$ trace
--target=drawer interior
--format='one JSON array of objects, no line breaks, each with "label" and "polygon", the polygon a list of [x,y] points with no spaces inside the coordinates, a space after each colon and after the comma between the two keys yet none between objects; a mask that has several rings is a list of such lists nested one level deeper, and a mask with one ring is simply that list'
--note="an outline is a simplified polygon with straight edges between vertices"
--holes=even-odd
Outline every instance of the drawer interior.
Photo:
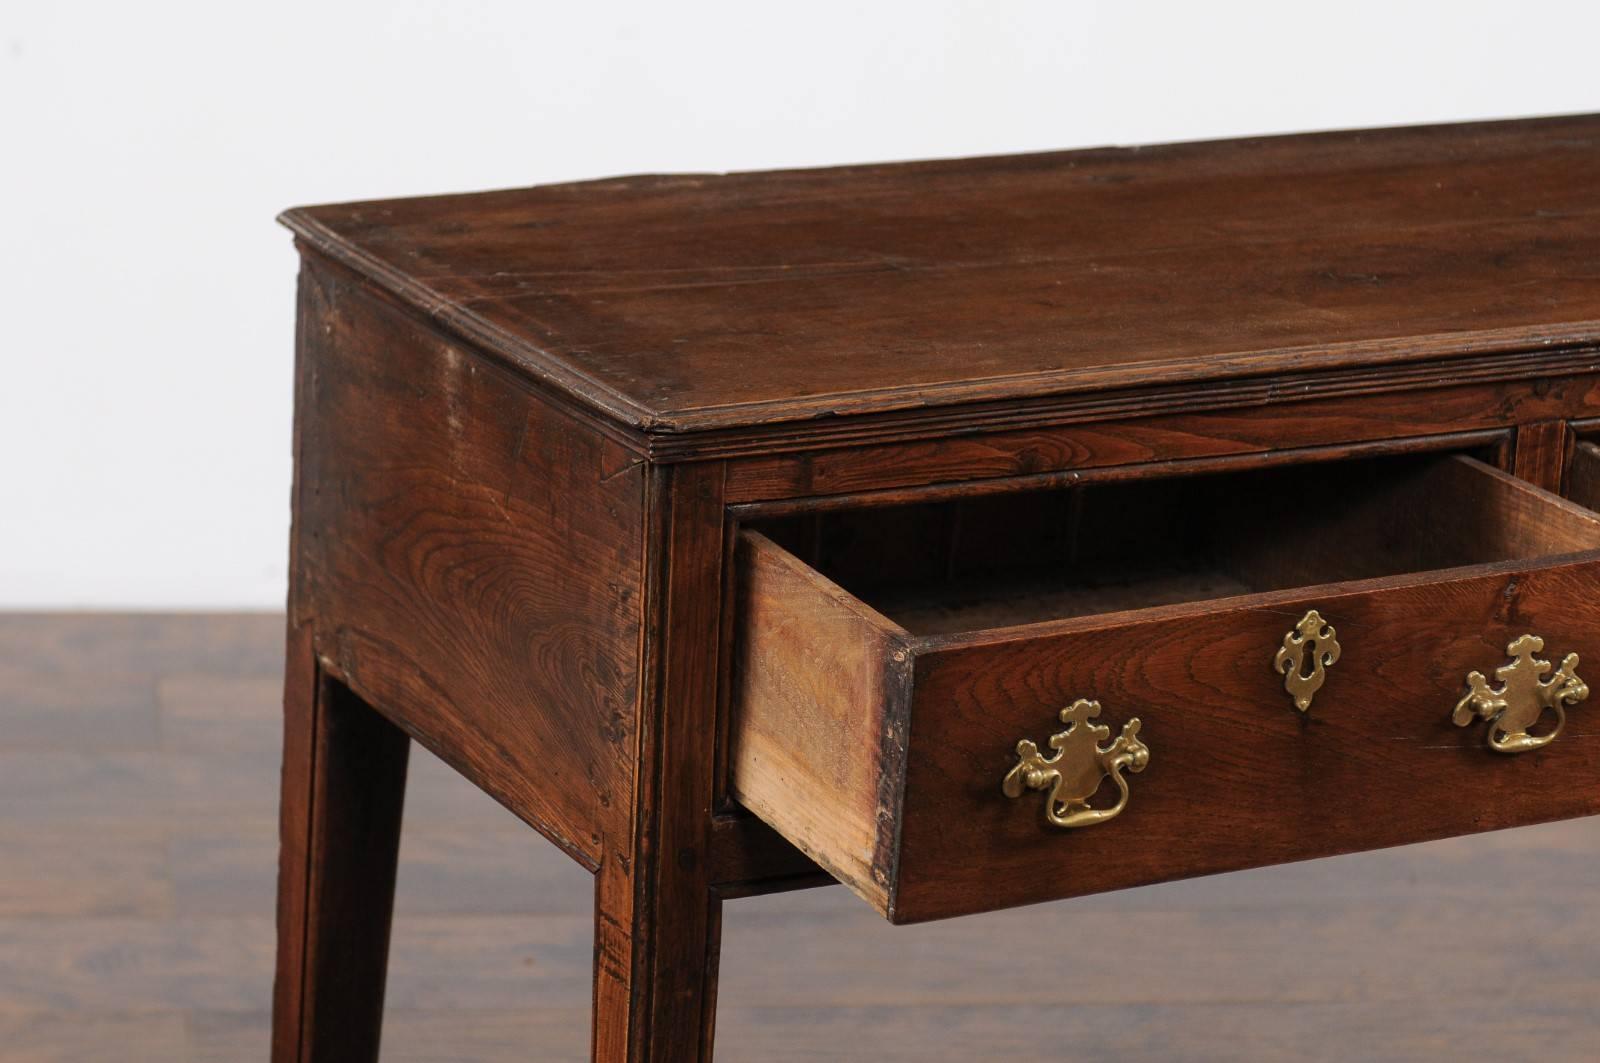
[{"label": "drawer interior", "polygon": [[1373,458],[1164,478],[1084,483],[1044,491],[793,516],[758,523],[753,526],[913,635],[934,635],[1494,562],[1546,557],[1600,548],[1600,524],[1594,516],[1466,455],[1428,455]]},{"label": "drawer interior", "polygon": [[1600,506],[1600,447],[1590,440],[1578,440],[1572,449],[1566,476],[1566,495],[1578,504],[1594,509]]},{"label": "drawer interior", "polygon": [[[1500,757],[1452,714],[1470,672],[1497,668],[1522,633],[1549,638],[1549,656],[1600,660],[1600,515],[1467,456],[1435,453],[1142,479],[1086,480],[1070,488],[793,516],[754,523],[738,537],[728,727],[729,793],[893,921],[912,922],[1133,885],[1593,813],[1600,808],[1600,740],[1578,726],[1532,757]],[[1127,819],[1061,833],[1032,805],[1001,789],[1024,740],[1050,740],[1061,709],[1087,697],[1103,704],[1108,735],[1137,716],[1154,767],[1134,781]],[[1297,712],[1275,661],[1290,626],[1314,607],[1337,626],[1343,655],[1311,714]]]}]

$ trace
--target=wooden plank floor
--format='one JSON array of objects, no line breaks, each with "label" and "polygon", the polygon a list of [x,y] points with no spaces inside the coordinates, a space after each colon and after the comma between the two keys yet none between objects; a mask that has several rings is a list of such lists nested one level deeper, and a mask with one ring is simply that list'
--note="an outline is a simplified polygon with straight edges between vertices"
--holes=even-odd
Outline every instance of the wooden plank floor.
[{"label": "wooden plank floor", "polygon": [[[837,887],[728,904],[718,1036],[724,1060],[1526,1060],[1600,1059],[1600,819],[1150,888],[920,927],[891,928]],[[0,1061],[265,1060],[272,958],[281,619],[274,616],[149,617],[0,615]],[[408,794],[384,1058],[407,1061],[586,1059],[590,878],[419,749]],[[1597,729],[1579,710],[1572,725]]]}]

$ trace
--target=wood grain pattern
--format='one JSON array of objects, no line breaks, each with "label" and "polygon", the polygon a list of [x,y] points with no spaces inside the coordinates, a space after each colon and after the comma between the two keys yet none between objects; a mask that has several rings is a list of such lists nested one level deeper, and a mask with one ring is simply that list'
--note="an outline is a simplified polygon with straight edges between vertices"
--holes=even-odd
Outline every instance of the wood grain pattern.
[{"label": "wood grain pattern", "polygon": [[753,458],[731,464],[729,496],[739,502],[848,495],[938,484],[980,485],[991,479],[1080,475],[1093,469],[1248,456],[1286,460],[1296,450],[1389,445],[1509,430],[1522,420],[1576,415],[1600,404],[1592,376],[1539,382],[1438,387],[1421,395],[1411,392],[1369,394],[1316,401],[1290,401],[1292,386],[1270,406],[1258,401],[1244,408],[1154,416],[1123,411],[1113,418],[1014,431],[951,434],[903,443],[868,445]]},{"label": "wood grain pattern", "polygon": [[[1104,617],[1001,581],[990,598],[962,583],[956,610],[868,596],[913,637],[754,532],[744,534],[745,670],[734,697],[735,790],[749,806],[894,921],[911,922],[1183,876],[1600,811],[1600,755],[1581,729],[1527,762],[1545,767],[1502,767],[1477,735],[1456,730],[1448,716],[1469,672],[1502,664],[1506,644],[1527,629],[1548,637],[1552,654],[1589,653],[1592,601],[1575,601],[1585,581],[1600,577],[1600,517],[1478,461],[1445,458],[1395,461],[1344,470],[1236,475],[1232,487],[1185,481],[1144,492],[1194,519],[1219,521],[1220,534],[1199,553],[1261,594],[1153,607],[1147,595]],[[1020,737],[1044,744],[1061,707],[1082,696],[1103,700],[1112,725],[1138,714],[1163,776],[1140,775],[1133,786],[1144,810],[1099,827],[1065,833],[1045,825],[1036,799],[1002,800],[998,786]],[[1307,719],[1294,712],[1270,662],[1286,631],[1310,607],[1338,626],[1345,654]],[[906,667],[894,654],[911,656],[912,698],[870,680]],[[1212,500],[1214,518],[1171,491],[1195,487]],[[1164,524],[1124,499],[1111,512]],[[1165,757],[1157,749],[1156,723],[1168,726]],[[1117,563],[1109,554],[1088,563],[1099,572]],[[1039,603],[1077,619],[1051,621]],[[1172,542],[1169,560],[1195,547]],[[831,670],[803,662],[833,658]]]},{"label": "wood grain pattern", "polygon": [[1464,455],[1445,457],[1405,451],[1334,461],[1325,453],[1292,455],[1288,461],[1236,459],[1095,470],[1061,487],[996,494],[937,493],[931,501],[851,510],[804,510],[751,525],[899,624],[919,634],[970,630],[1239,594],[1592,549],[1600,529],[1594,514]]},{"label": "wood grain pattern", "polygon": [[1600,546],[1600,516],[1470,457],[1457,456],[1425,462],[1353,465],[1345,477],[1309,470],[1299,475],[1252,475],[1228,494],[1215,517],[1222,568],[1255,589],[1270,590],[1517,559],[1531,559],[1593,550]]},{"label": "wood grain pattern", "polygon": [[[1504,664],[1506,643],[1529,631],[1545,635],[1551,652],[1600,660],[1600,606],[1583,590],[1600,576],[1600,562],[1589,560],[1435,580],[1398,580],[1383,589],[1330,588],[1310,593],[1283,592],[1215,611],[1204,604],[1174,607],[1147,620],[1087,620],[1076,629],[1000,636],[918,651],[899,866],[890,918],[909,922],[1168,879],[1553,820],[1600,812],[1600,744],[1581,723],[1539,753],[1509,758],[1486,750],[1482,730],[1453,727],[1449,712],[1465,689],[1465,674]],[[998,788],[1019,737],[1041,742],[1058,727],[1056,710],[1078,697],[1098,698],[1112,727],[1133,716],[1142,718],[1152,765],[1133,781],[1133,800],[1123,816],[1102,826],[1064,833],[1046,825],[1036,801],[1003,799]],[[1305,719],[1292,709],[1270,661],[1285,632],[1310,607],[1337,625],[1344,655]]]},{"label": "wood grain pattern", "polygon": [[313,656],[309,628],[292,631],[287,663],[281,827],[278,964],[274,990],[273,1063],[374,1063],[378,1058],[409,738],[341,685],[324,680]]},{"label": "wood grain pattern", "polygon": [[316,661],[311,629],[303,625],[291,629],[286,654],[283,712],[282,768],[279,792],[279,847],[277,897],[277,944],[273,999],[273,1063],[297,1063],[302,1055],[307,1011],[307,945],[311,935],[310,910],[311,862],[313,858],[316,729],[320,702],[327,691]]},{"label": "wood grain pattern", "polygon": [[1556,420],[1522,424],[1517,431],[1513,469],[1517,476],[1542,488],[1558,492],[1562,489],[1568,453],[1570,430],[1564,421]]},{"label": "wood grain pattern", "polygon": [[[749,812],[755,808],[900,920],[1564,814],[1585,808],[1589,746],[1574,740],[1532,759],[1577,772],[1573,790],[1514,766],[1480,787],[1405,711],[1383,719],[1391,744],[1345,762],[1315,741],[1284,742],[1280,719],[1247,733],[1241,759],[1222,744],[1271,677],[1249,672],[1243,633],[1281,624],[1301,581],[1378,577],[1379,583],[1317,588],[1391,636],[1348,685],[1374,713],[1419,702],[1504,631],[1464,635],[1446,622],[1555,623],[1560,594],[1587,624],[1586,571],[1527,558],[1594,546],[1592,519],[1505,476],[1459,462],[1386,500],[1328,472],[1330,460],[1404,462],[1425,451],[1470,454],[1546,487],[1561,488],[1570,445],[1600,414],[1600,290],[1591,282],[1600,116],[752,175],[659,177],[289,211],[304,261],[298,336],[291,616],[325,682],[381,713],[594,873],[592,1052],[601,1060],[704,1060],[711,1055],[723,898],[818,882],[818,867]],[[1159,859],[1132,851],[1023,869],[966,842],[965,781],[994,756],[985,727],[1032,733],[1040,705],[1092,680],[1123,702],[1141,679],[1159,685],[1152,712],[1225,790],[1242,792],[1209,848],[1194,805],[1159,829],[1188,831]],[[287,940],[318,943],[316,897],[343,906],[341,863],[286,826]],[[1220,513],[1205,477],[1250,469],[1298,515],[1287,529],[1332,557],[1321,565],[1271,539],[1267,489]],[[1337,807],[1373,814],[1398,788],[1373,773],[1436,766],[1412,813],[1289,830],[1309,805],[1360,789]],[[295,738],[284,813],[300,824],[317,762]],[[194,771],[177,798],[199,813],[218,778],[261,770],[233,759]],[[373,959],[363,965],[348,1053],[369,1054]],[[759,555],[743,590],[730,580],[743,521],[772,536]],[[1109,577],[1067,609],[1048,581],[1076,568]],[[910,637],[851,597],[903,622],[918,598],[945,618]],[[312,1056],[329,1050],[292,1000],[279,1017]],[[326,791],[360,820],[358,763]],[[1447,563],[1480,567],[1425,579],[1388,574]],[[286,951],[291,983],[323,961]],[[947,595],[962,577],[989,619]],[[1164,775],[1144,806],[1178,807]],[[1183,605],[1204,595],[1266,590],[1273,594]],[[1136,603],[1147,612],[1058,619]],[[835,594],[785,550],[848,590]],[[1249,785],[1288,788],[1276,806]],[[1134,572],[1140,555],[1175,571]],[[961,864],[942,887],[930,867]],[[1154,645],[1111,653],[1133,634]]]},{"label": "wood grain pattern", "polygon": [[712,888],[711,823],[714,788],[719,631],[724,557],[722,466],[710,463],[653,472],[650,488],[651,537],[650,616],[646,652],[651,679],[638,756],[638,795],[629,850],[613,853],[596,877],[595,1057],[600,1060],[709,1061],[712,1052],[721,920],[721,897]]},{"label": "wood grain pattern", "polygon": [[1506,401],[1545,411],[1544,417],[1586,417],[1591,408],[1579,398],[1600,366],[1600,349],[1583,347],[1442,357],[1417,364],[1296,372],[1266,377],[1184,384],[1126,387],[1114,382],[1100,390],[835,417],[825,419],[685,433],[642,434],[643,444],[653,461],[666,462],[712,458],[758,460],[764,457],[820,448],[867,447],[885,443],[926,443],[980,433],[1035,430],[1140,417],[1270,407],[1329,399],[1373,399],[1409,392],[1416,407],[1419,395],[1461,384],[1488,386],[1512,383]]},{"label": "wood grain pattern", "polygon": [[549,380],[617,420],[644,428],[681,431],[1088,390],[1402,362],[1475,352],[1529,350],[1600,342],[1600,300],[1587,276],[1597,208],[1590,173],[1600,155],[1599,119],[1580,117],[761,174],[656,176],[467,195],[291,210],[284,219],[302,238],[531,376]]},{"label": "wood grain pattern", "polygon": [[644,472],[632,454],[547,405],[493,366],[366,295],[354,282],[329,267],[308,261],[302,284],[303,379],[297,500],[296,620],[315,623],[319,651],[334,672],[424,743],[592,869],[599,863],[606,835],[627,838],[633,803],[631,772],[639,691],[639,634],[643,620]]},{"label": "wood grain pattern", "polygon": [[[1600,989],[1600,923],[1589,914],[1600,879],[1600,817],[1156,886],[918,926],[891,926],[843,888],[743,899],[725,904],[716,1045],[727,1060],[971,1060],[1065,1044],[1087,1057],[1244,1063],[1381,1059],[1415,1063],[1484,1057],[1591,1063],[1600,1033],[1592,1003]],[[236,1063],[268,1058],[284,622],[283,615],[0,615],[0,894],[0,1060],[4,1063],[127,1063],[136,1060]],[[412,748],[408,774],[382,1058],[400,1063],[572,1063],[588,1059],[592,876],[421,747]],[[1059,942],[1108,938],[1123,951],[1095,967],[1091,987],[1061,987]],[[229,767],[206,816],[176,805],[168,788],[213,760]],[[161,689],[160,726],[149,730],[128,678],[140,674]],[[36,691],[52,680],[75,697],[46,718],[34,711]],[[147,781],[128,785],[141,764]]]},{"label": "wood grain pattern", "polygon": [[883,804],[894,795],[880,792],[879,781],[897,775],[906,740],[892,721],[904,720],[910,675],[907,633],[759,534],[749,531],[739,539],[737,615],[741,618],[731,690],[735,707],[729,735],[733,796],[879,909],[887,906],[888,878],[878,872],[894,846],[893,823]]},{"label": "wood grain pattern", "polygon": [[1579,441],[1573,445],[1567,475],[1566,494],[1579,504],[1594,509],[1600,509],[1600,446],[1587,441]]}]

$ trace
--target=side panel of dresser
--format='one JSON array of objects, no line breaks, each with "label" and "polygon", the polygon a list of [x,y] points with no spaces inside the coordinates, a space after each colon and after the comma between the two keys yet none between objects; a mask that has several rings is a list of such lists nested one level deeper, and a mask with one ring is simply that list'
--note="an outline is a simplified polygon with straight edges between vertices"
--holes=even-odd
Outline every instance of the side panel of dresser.
[{"label": "side panel of dresser", "polygon": [[429,748],[590,869],[600,864],[607,838],[626,839],[632,813],[644,600],[645,471],[636,453],[555,406],[505,372],[373,294],[342,269],[308,256],[301,278],[296,485],[291,624],[311,624],[323,665]]}]

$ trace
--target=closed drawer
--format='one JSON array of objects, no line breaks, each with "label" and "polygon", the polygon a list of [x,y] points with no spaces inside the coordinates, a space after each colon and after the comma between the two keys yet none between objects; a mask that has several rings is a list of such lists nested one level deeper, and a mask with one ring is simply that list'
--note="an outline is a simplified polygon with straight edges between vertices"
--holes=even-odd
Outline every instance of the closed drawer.
[{"label": "closed drawer", "polygon": [[[1600,666],[1600,517],[1470,458],[1451,455],[1117,485],[1049,501],[1008,538],[1004,508],[987,511],[961,538],[990,555],[988,564],[947,566],[928,556],[929,513],[866,515],[830,549],[814,548],[828,528],[786,526],[741,532],[729,746],[733,795],[894,922],[912,922],[1160,881],[1600,812],[1600,706],[1559,668],[1569,653]],[[1559,706],[1571,714],[1553,742],[1515,754],[1489,748],[1490,725],[1472,712],[1500,696],[1502,739],[1536,700],[1528,745],[1552,730]],[[1059,792],[1045,769],[1028,774],[1019,741],[1052,755],[1051,736],[1064,731]],[[1332,628],[1318,649],[1289,637],[1312,609]],[[1473,671],[1485,676],[1478,701],[1462,703]]]}]

